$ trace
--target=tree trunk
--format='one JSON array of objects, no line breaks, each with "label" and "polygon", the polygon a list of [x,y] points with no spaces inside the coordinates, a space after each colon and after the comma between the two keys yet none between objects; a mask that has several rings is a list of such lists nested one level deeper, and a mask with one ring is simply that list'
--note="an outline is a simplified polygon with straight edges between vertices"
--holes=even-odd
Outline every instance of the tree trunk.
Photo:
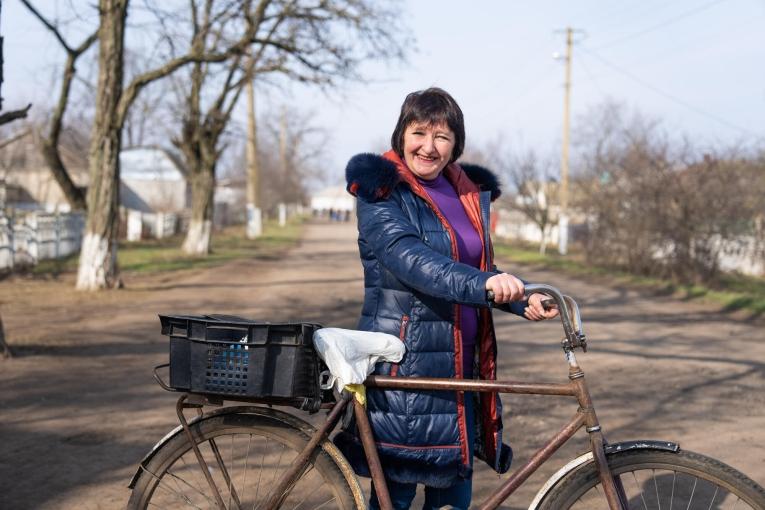
[{"label": "tree trunk", "polygon": [[121,127],[118,114],[118,106],[122,92],[124,32],[128,0],[100,0],[99,61],[99,76],[96,100],[96,112],[89,155],[90,182],[87,197],[87,217],[85,234],[81,250],[76,288],[80,290],[95,290],[112,286],[118,283],[116,256],[117,252],[116,241],[120,176],[119,167],[119,155],[121,147]]},{"label": "tree trunk", "polygon": [[42,155],[54,178],[60,187],[71,207],[75,210],[86,210],[86,196],[82,189],[78,188],[72,180],[61,158],[57,148],[48,140],[44,138],[40,149]]},{"label": "tree trunk", "polygon": [[257,128],[255,110],[254,83],[251,78],[247,83],[247,111],[248,112],[246,157],[247,171],[246,192],[247,230],[246,228],[247,237],[251,239],[259,237],[262,233],[262,223],[261,212],[259,208],[259,173],[257,139]]},{"label": "tree trunk", "polygon": [[191,217],[188,231],[182,247],[185,253],[197,255],[208,255],[211,251],[211,242],[214,207],[215,171],[216,163],[214,157],[203,157],[202,161],[192,167],[190,173],[191,195]]},{"label": "tree trunk", "polygon": [[12,357],[12,353],[5,339],[4,329],[3,326],[2,318],[0,315],[0,356],[4,358],[8,358]]}]

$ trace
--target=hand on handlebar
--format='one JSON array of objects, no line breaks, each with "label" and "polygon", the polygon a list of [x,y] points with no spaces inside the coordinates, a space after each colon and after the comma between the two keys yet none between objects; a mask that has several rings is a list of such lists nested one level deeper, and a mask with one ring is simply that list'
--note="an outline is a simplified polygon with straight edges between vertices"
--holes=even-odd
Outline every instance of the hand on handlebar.
[{"label": "hand on handlebar", "polygon": [[557,307],[554,303],[549,305],[545,302],[552,299],[545,294],[535,293],[528,298],[528,302],[529,306],[524,309],[524,317],[533,321],[539,321],[553,318],[558,316],[559,312]]},{"label": "hand on handlebar", "polygon": [[501,273],[492,276],[486,281],[485,288],[493,294],[493,303],[500,304],[508,303],[512,301],[519,301],[523,299],[525,290],[523,282],[513,275],[505,273]]}]

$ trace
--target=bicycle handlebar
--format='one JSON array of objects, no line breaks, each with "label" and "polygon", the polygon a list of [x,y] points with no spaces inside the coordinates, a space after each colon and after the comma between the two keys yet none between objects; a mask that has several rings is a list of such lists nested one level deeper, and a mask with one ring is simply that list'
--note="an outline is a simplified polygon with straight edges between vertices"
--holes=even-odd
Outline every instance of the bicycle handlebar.
[{"label": "bicycle handlebar", "polygon": [[[557,288],[546,284],[529,284],[525,286],[525,295],[527,298],[534,294],[540,293],[550,296],[558,307],[565,335],[563,342],[564,350],[570,350],[581,346],[586,353],[586,337],[583,331],[581,318],[578,305],[570,296],[562,294]],[[494,295],[492,291],[487,291],[487,299],[493,302]]]}]

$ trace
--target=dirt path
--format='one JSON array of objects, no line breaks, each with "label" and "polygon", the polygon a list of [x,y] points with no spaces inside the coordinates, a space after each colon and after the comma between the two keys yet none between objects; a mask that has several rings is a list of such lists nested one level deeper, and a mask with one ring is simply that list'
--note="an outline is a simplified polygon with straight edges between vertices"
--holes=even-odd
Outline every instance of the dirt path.
[{"label": "dirt path", "polygon": [[[158,312],[226,313],[273,320],[304,319],[341,327],[353,327],[360,307],[362,283],[352,225],[310,224],[300,245],[281,260],[239,261],[206,271],[130,279],[127,291],[84,296],[71,290],[72,281],[7,281],[0,283],[0,302],[7,335],[18,354],[15,359],[0,362],[0,509],[122,509],[129,495],[126,486],[139,460],[164,433],[175,426],[174,397],[162,391],[151,379],[151,367],[167,360],[167,343],[159,333]],[[555,284],[580,302],[592,351],[578,357],[590,380],[602,424],[611,439],[657,438],[678,440],[685,448],[706,453],[740,468],[761,483],[765,483],[765,333],[761,325],[739,322],[702,306],[641,295],[540,272],[520,272],[529,280]],[[506,378],[563,381],[565,369],[558,347],[559,324],[534,324],[498,314],[502,376]],[[506,427],[518,461],[524,460],[576,410],[566,400],[512,397],[505,399]],[[496,476],[479,467],[476,477],[477,500],[496,480]],[[531,487],[510,500],[508,508],[525,508],[534,492]],[[556,455],[557,463],[583,447],[580,441]]]}]

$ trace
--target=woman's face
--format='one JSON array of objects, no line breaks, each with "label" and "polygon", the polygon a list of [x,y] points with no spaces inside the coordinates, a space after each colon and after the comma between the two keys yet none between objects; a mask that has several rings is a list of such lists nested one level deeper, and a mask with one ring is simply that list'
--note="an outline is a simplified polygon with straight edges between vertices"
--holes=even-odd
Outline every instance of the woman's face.
[{"label": "woman's face", "polygon": [[446,124],[428,125],[413,123],[405,128],[403,149],[405,162],[410,170],[417,176],[426,180],[431,180],[437,177],[450,160],[455,143],[455,135]]}]

